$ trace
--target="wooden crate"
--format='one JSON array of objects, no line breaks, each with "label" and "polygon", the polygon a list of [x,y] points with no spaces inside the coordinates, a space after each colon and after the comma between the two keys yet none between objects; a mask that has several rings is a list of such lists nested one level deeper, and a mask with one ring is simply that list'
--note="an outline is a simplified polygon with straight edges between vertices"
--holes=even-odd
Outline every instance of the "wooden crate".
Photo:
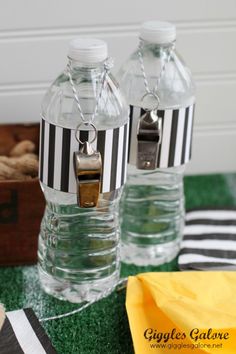
[{"label": "wooden crate", "polygon": [[[42,218],[45,205],[44,197],[37,178],[27,181],[0,181],[0,265],[10,265],[31,264],[37,262],[37,243],[40,224]],[[37,148],[39,144],[39,124],[31,125],[0,125],[0,155],[8,154],[11,149],[17,142],[28,139],[36,143]]]}]

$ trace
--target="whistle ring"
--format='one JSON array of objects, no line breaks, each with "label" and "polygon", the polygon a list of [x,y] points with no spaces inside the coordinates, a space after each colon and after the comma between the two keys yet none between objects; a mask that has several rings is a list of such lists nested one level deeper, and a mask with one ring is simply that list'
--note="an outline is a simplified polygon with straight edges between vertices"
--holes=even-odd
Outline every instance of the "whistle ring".
[{"label": "whistle ring", "polygon": [[[80,127],[83,125],[87,126],[91,126],[94,131],[94,136],[91,141],[87,141],[91,144],[97,139],[97,130],[94,124],[92,123],[88,123],[88,122],[86,123],[82,123],[78,124],[75,130],[75,137],[78,142],[83,145],[86,141],[81,141],[78,133],[80,132]],[[88,132],[90,131],[89,129]]]},{"label": "whistle ring", "polygon": [[141,102],[144,102],[145,99],[149,97],[154,98],[156,102],[155,106],[151,108],[143,107],[142,107],[145,111],[156,110],[158,109],[160,103],[160,99],[158,95],[156,93],[152,92],[148,92],[146,93],[145,93],[141,99]]}]

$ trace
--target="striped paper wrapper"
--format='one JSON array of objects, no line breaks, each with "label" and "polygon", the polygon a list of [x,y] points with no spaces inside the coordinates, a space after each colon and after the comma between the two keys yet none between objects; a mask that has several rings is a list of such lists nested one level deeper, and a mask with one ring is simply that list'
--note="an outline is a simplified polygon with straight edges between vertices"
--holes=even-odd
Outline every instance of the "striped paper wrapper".
[{"label": "striped paper wrapper", "polygon": [[[73,157],[74,152],[78,151],[81,147],[75,137],[75,130],[61,127],[50,123],[42,119],[41,124],[40,147],[40,171],[39,173],[40,181],[49,187],[59,191],[71,193],[76,193],[76,182],[74,170]],[[94,150],[98,150],[101,154],[102,160],[102,170],[101,193],[110,192],[120,188],[126,181],[127,158],[128,150],[128,124],[115,128],[116,129],[102,130],[98,131],[96,140],[91,144]],[[94,131],[79,131],[78,137],[82,141],[92,141],[94,135]]]},{"label": "striped paper wrapper", "polygon": [[[190,160],[191,156],[192,135],[194,111],[195,106],[194,104],[187,107],[176,109],[157,110],[157,114],[162,120],[162,137],[159,148],[157,163],[157,167],[162,168],[174,167],[182,165],[186,163]],[[131,165],[136,165],[137,153],[137,130],[140,117],[146,112],[142,108],[135,106],[130,106],[130,120],[129,143],[129,147],[128,160]]]}]

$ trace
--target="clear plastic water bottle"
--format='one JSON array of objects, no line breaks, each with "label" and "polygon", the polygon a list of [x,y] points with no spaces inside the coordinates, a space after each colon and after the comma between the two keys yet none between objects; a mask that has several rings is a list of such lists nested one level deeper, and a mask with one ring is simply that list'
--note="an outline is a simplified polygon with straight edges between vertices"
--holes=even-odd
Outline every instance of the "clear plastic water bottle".
[{"label": "clear plastic water bottle", "polygon": [[180,245],[184,222],[184,197],[183,182],[184,166],[190,160],[194,105],[195,99],[195,87],[189,70],[175,50],[176,30],[174,25],[166,22],[151,21],[142,24],[140,34],[140,43],[138,48],[122,66],[118,74],[119,81],[130,106],[130,141],[128,175],[128,179],[121,202],[122,261],[126,263],[141,266],[151,265],[156,266],[170,261],[177,255]]},{"label": "clear plastic water bottle", "polygon": [[[107,58],[107,44],[101,40],[77,38],[70,43],[68,57],[68,66],[54,81],[44,97],[42,105],[41,144],[40,153],[40,177],[41,185],[46,201],[46,207],[40,230],[38,249],[38,263],[41,285],[46,292],[56,297],[74,302],[90,301],[100,293],[112,287],[119,278],[119,245],[120,229],[118,217],[118,207],[123,185],[125,181],[127,153],[128,119],[128,107],[123,99],[116,82],[109,70],[109,62]],[[89,155],[80,155],[78,159],[79,163],[85,164],[88,169],[87,174],[78,172],[78,181],[72,154],[77,153],[85,141],[90,141],[90,150],[99,151],[102,159],[102,173],[100,182],[98,177],[99,172],[87,164]],[[101,181],[100,192],[97,207],[91,207],[95,203],[82,207],[78,204],[77,187],[80,193],[80,200],[91,195]],[[97,156],[95,151],[95,161]]]}]

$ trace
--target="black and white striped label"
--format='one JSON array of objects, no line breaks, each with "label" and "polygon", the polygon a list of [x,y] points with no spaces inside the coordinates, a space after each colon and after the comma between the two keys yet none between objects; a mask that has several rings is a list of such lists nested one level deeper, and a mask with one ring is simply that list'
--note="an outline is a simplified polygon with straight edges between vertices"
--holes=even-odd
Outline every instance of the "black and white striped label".
[{"label": "black and white striped label", "polygon": [[[195,104],[190,106],[178,109],[172,109],[158,110],[157,113],[162,120],[162,137],[159,149],[157,163],[157,167],[162,168],[175,167],[187,163],[191,157],[192,134],[193,126],[194,108]],[[137,153],[137,130],[140,117],[146,112],[142,108],[135,106],[130,106],[130,120],[129,143],[129,149],[128,160],[131,165],[136,165]]]},{"label": "black and white striped label", "polygon": [[50,340],[40,323],[34,312],[30,307],[26,309],[11,311],[6,313],[6,317],[2,328],[0,332],[0,353],[3,354],[55,354],[57,353]]},{"label": "black and white striped label", "polygon": [[[80,150],[80,145],[75,137],[75,130],[61,127],[50,123],[42,119],[41,124],[40,147],[40,171],[39,173],[40,181],[49,187],[59,191],[71,193],[76,193],[76,183],[73,160],[73,153]],[[101,153],[102,161],[102,170],[101,193],[113,191],[121,187],[126,181],[127,158],[128,150],[128,123],[118,128],[98,131],[96,140],[91,144],[93,148]],[[81,141],[91,141],[94,136],[94,131],[81,131],[78,134]]]}]

